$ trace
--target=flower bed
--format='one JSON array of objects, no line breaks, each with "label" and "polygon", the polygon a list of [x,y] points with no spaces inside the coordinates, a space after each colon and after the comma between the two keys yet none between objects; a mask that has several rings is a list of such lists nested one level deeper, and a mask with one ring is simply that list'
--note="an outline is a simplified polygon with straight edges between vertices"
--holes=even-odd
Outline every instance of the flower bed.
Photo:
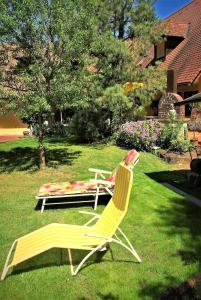
[{"label": "flower bed", "polygon": [[140,150],[150,151],[153,146],[157,145],[162,129],[162,125],[159,121],[155,120],[148,120],[146,121],[126,122],[126,123],[122,125],[118,133],[117,134],[117,144],[121,146],[132,148],[134,148],[139,151]]}]

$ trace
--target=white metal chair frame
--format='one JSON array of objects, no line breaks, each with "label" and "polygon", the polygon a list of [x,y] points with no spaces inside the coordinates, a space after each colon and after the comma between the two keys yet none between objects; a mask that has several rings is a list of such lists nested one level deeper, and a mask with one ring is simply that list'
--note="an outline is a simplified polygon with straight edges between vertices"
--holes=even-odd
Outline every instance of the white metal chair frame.
[{"label": "white metal chair frame", "polygon": [[[141,260],[139,256],[129,240],[125,234],[119,226],[117,229],[122,236],[126,242],[125,244],[115,232],[114,237],[116,238],[110,237],[110,238],[103,236],[95,234],[87,234],[87,236],[91,237],[95,237],[103,239],[103,243],[94,248],[89,248],[90,252],[85,256],[79,264],[76,269],[74,269],[71,249],[68,249],[68,254],[70,266],[70,268],[72,276],[74,276],[78,273],[82,266],[87,260],[90,256],[91,256],[97,251],[104,251],[106,248],[107,250],[106,245],[113,242],[118,244],[125,248],[126,249],[136,258],[139,263],[141,263]],[[9,251],[3,270],[1,277],[1,281],[3,281],[8,271],[11,266],[8,264],[14,247],[18,240],[16,239],[13,243]],[[89,221],[84,224],[84,226],[87,226],[100,217],[101,215],[95,213],[84,211],[79,211],[79,213],[88,214],[93,216]]]},{"label": "white metal chair frame", "polygon": [[[104,236],[92,234],[88,234],[87,236],[92,237],[102,238],[103,239],[103,243],[94,248],[89,249],[91,250],[83,259],[79,264],[75,270],[74,271],[74,266],[73,266],[71,249],[68,249],[68,254],[72,276],[74,276],[78,273],[82,266],[87,260],[90,256],[91,256],[97,251],[102,251],[106,249],[106,245],[113,242],[118,244],[125,248],[126,249],[136,258],[139,263],[141,263],[141,259],[125,234],[119,226],[117,229],[122,236],[125,240],[126,244],[118,237],[116,233],[114,235],[115,238],[109,238]],[[83,225],[87,226],[100,217],[101,215],[89,212],[84,211],[80,211],[80,213],[86,214],[93,215],[93,216],[88,222]]]}]

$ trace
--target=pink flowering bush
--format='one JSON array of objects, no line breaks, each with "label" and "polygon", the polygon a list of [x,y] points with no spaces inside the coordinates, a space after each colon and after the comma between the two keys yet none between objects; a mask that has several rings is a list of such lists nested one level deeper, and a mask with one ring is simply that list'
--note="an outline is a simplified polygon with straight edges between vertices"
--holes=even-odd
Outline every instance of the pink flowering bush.
[{"label": "pink flowering bush", "polygon": [[162,124],[156,120],[147,120],[145,121],[127,122],[120,127],[120,129],[117,134],[117,140],[116,140],[118,145],[130,148],[134,148],[139,151],[140,150],[150,151],[152,147],[158,144],[160,140],[160,136],[162,131]]}]

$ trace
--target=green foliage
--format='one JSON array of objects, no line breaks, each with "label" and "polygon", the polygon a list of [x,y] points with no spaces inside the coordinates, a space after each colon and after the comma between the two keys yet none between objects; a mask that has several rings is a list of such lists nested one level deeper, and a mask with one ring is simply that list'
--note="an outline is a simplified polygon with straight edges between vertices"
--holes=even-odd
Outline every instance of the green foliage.
[{"label": "green foliage", "polygon": [[185,130],[184,123],[180,120],[178,119],[176,111],[175,112],[174,108],[169,111],[168,117],[164,125],[161,133],[160,142],[162,148],[167,149],[171,151],[174,151],[182,153],[183,152],[187,152],[192,146],[190,142],[186,137],[187,133],[184,131],[187,130],[187,126]]},{"label": "green foliage", "polygon": [[68,126],[66,126],[63,124],[59,122],[55,122],[51,127],[47,129],[47,134],[51,136],[66,137],[70,134],[69,133]]},{"label": "green foliage", "polygon": [[129,116],[130,111],[133,106],[133,100],[126,96],[123,87],[120,85],[114,85],[116,86],[106,88],[101,98],[102,107],[109,111],[109,122],[111,125],[111,133],[115,132],[119,127],[119,125],[123,123]]},{"label": "green foliage", "polygon": [[99,141],[107,136],[110,132],[110,128],[106,118],[107,112],[103,110],[99,110],[95,112],[92,110],[81,110],[74,114],[70,126],[71,133],[76,137],[79,142],[90,142]]},{"label": "green foliage", "polygon": [[[5,86],[7,86],[7,96],[14,94],[16,101],[12,101],[12,107],[10,107],[11,101],[4,101],[4,105],[5,109],[15,109],[22,114],[44,113],[60,107],[61,108],[67,106],[74,100],[74,105],[76,105],[78,100],[82,101],[85,97],[84,93],[80,93],[80,87],[85,88],[80,83],[81,78],[85,76],[86,70],[83,68],[88,64],[87,55],[89,55],[91,39],[93,40],[94,18],[90,16],[92,9],[92,1],[87,1],[86,6],[79,0],[63,2],[59,1],[28,1],[3,1],[4,5],[1,15],[1,31],[5,28],[0,38],[2,50],[6,56],[6,47],[10,47],[11,59],[17,63],[9,68],[9,72],[3,71],[3,77]],[[12,42],[13,46],[9,46]],[[12,93],[13,90],[17,92]]]},{"label": "green foliage", "polygon": [[[44,123],[54,111],[70,109],[76,113],[85,116],[85,120],[79,119],[79,125],[77,122],[77,132],[86,127],[86,136],[90,136],[87,140],[108,135],[108,127],[104,133],[102,124],[111,123],[110,130],[111,134],[125,119],[125,115],[131,119],[135,116],[143,117],[145,113],[145,107],[150,104],[151,100],[155,93],[163,89],[163,81],[157,78],[164,78],[159,68],[151,67],[143,71],[138,64],[139,58],[143,53],[142,44],[147,50],[153,41],[153,37],[163,33],[155,26],[158,22],[154,13],[153,1],[149,0],[143,1],[135,0],[131,1],[119,0],[108,1],[88,0],[84,1],[78,0],[61,1],[29,0],[2,0],[0,4],[0,51],[2,68],[0,70],[0,89],[2,93],[0,104],[4,113],[11,111],[19,114],[31,120],[33,116],[38,128],[41,143],[46,130]],[[145,83],[143,89],[125,96],[122,89],[124,83],[134,81]],[[95,119],[100,116],[100,123]],[[95,137],[91,132],[96,132]],[[88,122],[88,126],[82,125]]]},{"label": "green foliage", "polygon": [[180,153],[185,152],[187,152],[192,145],[191,144],[189,140],[185,139],[183,132],[183,122],[182,122],[178,120],[173,123],[171,122],[166,122],[163,128],[161,135],[161,141],[160,143],[162,148],[167,149],[171,151],[180,152]]},{"label": "green foliage", "polygon": [[129,148],[134,148],[137,150],[151,151],[151,148],[157,144],[161,133],[162,128],[161,127],[161,123],[156,120],[146,120],[148,121],[127,122],[121,126],[120,130],[117,132],[116,137],[116,141],[117,145],[123,146]]}]

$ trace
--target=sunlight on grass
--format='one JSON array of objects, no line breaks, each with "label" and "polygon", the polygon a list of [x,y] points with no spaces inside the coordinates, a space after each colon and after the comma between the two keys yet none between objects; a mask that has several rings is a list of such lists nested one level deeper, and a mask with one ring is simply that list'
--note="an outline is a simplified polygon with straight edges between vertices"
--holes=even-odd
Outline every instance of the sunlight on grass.
[{"label": "sunlight on grass", "polygon": [[[181,196],[166,188],[150,174],[157,173],[160,178],[160,172],[173,172],[172,168],[151,154],[141,153],[140,160],[134,171],[134,182],[129,209],[122,226],[142,259],[142,264],[136,263],[131,255],[117,245],[112,245],[113,262],[110,251],[99,255],[94,255],[76,277],[71,277],[66,250],[54,249],[16,266],[7,278],[0,285],[0,299],[34,299],[77,299],[81,300],[96,299],[158,299],[160,293],[168,287],[176,285],[193,276],[201,269],[201,255],[200,251],[201,235],[201,209],[186,202]],[[53,141],[49,140],[46,142],[47,160],[59,161],[59,165],[55,169],[51,167],[43,171],[36,171],[37,155],[37,145],[34,139],[28,138],[22,140],[5,143],[0,145],[0,180],[1,200],[0,213],[1,217],[0,228],[0,268],[2,268],[9,248],[14,239],[40,227],[53,222],[76,224],[81,225],[88,220],[88,216],[79,214],[80,207],[60,207],[47,209],[41,216],[40,208],[35,197],[42,183],[69,180],[88,179],[91,175],[88,171],[88,167],[93,167],[111,170],[120,162],[126,151],[115,146],[105,145],[73,145],[65,141]],[[80,260],[83,254],[77,250],[73,252],[76,263]],[[105,203],[101,201],[98,207],[98,214],[104,209]],[[81,208],[92,211],[91,205]]]}]

